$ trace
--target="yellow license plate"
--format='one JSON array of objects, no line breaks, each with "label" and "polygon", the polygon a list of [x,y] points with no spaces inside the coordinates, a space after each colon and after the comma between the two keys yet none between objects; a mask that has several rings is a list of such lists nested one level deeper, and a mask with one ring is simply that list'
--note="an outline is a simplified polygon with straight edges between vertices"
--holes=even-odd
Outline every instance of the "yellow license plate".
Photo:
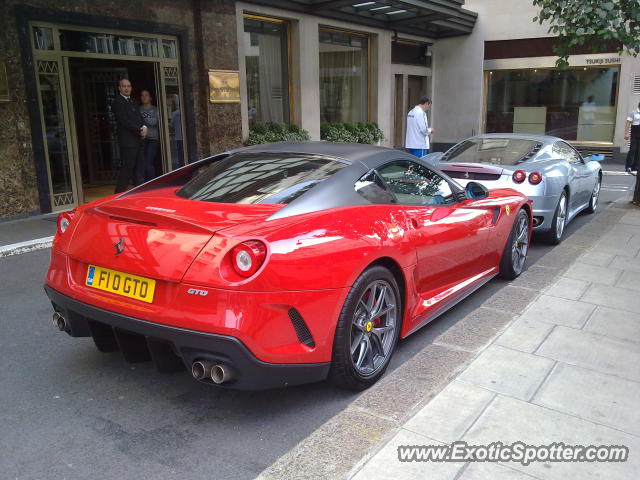
[{"label": "yellow license plate", "polygon": [[149,303],[153,302],[156,280],[121,272],[93,265],[89,265],[85,282],[87,286],[110,292]]}]

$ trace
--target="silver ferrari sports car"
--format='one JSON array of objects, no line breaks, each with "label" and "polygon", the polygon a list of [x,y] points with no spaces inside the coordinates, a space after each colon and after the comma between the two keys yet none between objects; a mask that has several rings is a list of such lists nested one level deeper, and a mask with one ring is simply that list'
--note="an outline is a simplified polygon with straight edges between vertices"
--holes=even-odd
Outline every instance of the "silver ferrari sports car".
[{"label": "silver ferrari sports car", "polygon": [[527,195],[533,202],[533,231],[549,243],[558,244],[562,239],[566,224],[582,210],[592,213],[596,210],[602,179],[602,170],[599,162],[603,160],[603,155],[593,155],[584,159],[578,151],[562,139],[550,136],[519,134],[495,134],[479,135],[463,140],[446,151],[427,155],[424,159],[463,185],[470,181],[481,183],[489,189],[511,187]]}]

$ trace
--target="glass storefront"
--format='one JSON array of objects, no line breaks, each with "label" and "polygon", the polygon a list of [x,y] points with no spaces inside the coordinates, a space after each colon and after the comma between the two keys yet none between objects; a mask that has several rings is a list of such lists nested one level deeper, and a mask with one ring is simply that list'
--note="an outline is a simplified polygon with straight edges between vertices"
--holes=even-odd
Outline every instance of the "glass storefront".
[{"label": "glass storefront", "polygon": [[248,118],[250,127],[257,123],[274,122],[281,123],[290,121],[289,89],[289,79],[288,25],[285,21],[245,15],[244,20],[244,45],[247,85],[247,98]]},{"label": "glass storefront", "polygon": [[564,70],[552,69],[501,70],[486,72],[486,133],[502,133],[509,132],[553,135],[570,141],[585,142],[612,142],[614,132],[618,83],[620,71],[620,67],[598,68],[579,67]]},{"label": "glass storefront", "polygon": [[320,102],[321,122],[368,122],[369,94],[369,38],[363,35],[326,29],[321,29],[319,35]]}]

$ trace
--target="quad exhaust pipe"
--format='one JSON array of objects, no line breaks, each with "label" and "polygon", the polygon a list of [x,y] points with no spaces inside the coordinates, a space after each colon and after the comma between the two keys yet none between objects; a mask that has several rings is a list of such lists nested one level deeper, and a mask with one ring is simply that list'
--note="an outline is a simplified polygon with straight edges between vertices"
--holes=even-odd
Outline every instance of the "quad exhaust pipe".
[{"label": "quad exhaust pipe", "polygon": [[53,315],[52,320],[55,327],[60,331],[68,331],[69,327],[69,325],[67,320],[61,313],[56,311]]},{"label": "quad exhaust pipe", "polygon": [[221,364],[215,364],[206,360],[195,360],[192,365],[192,376],[197,380],[202,381],[210,378],[215,384],[221,384],[230,381],[233,377],[232,371],[228,366]]},{"label": "quad exhaust pipe", "polygon": [[213,366],[211,370],[210,376],[213,382],[217,384],[221,384],[229,381],[232,377],[231,371],[229,367],[221,364],[216,364],[218,365]]}]

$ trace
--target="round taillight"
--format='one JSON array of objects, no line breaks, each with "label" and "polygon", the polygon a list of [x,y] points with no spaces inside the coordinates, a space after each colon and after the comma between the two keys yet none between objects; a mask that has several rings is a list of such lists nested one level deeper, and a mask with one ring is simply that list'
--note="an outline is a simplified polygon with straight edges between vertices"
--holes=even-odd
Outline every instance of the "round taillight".
[{"label": "round taillight", "polygon": [[529,183],[535,185],[539,184],[542,180],[542,175],[538,172],[532,172],[529,176]]},{"label": "round taillight", "polygon": [[513,174],[512,178],[515,183],[522,183],[527,178],[526,173],[522,170],[516,170]]},{"label": "round taillight", "polygon": [[234,270],[240,275],[244,277],[249,277],[255,273],[263,264],[266,256],[266,248],[264,244],[257,240],[249,240],[237,245],[232,252],[232,261]]},{"label": "round taillight", "polygon": [[74,211],[68,211],[70,212],[65,212],[59,215],[57,219],[58,233],[63,234],[67,230],[74,215]]}]

